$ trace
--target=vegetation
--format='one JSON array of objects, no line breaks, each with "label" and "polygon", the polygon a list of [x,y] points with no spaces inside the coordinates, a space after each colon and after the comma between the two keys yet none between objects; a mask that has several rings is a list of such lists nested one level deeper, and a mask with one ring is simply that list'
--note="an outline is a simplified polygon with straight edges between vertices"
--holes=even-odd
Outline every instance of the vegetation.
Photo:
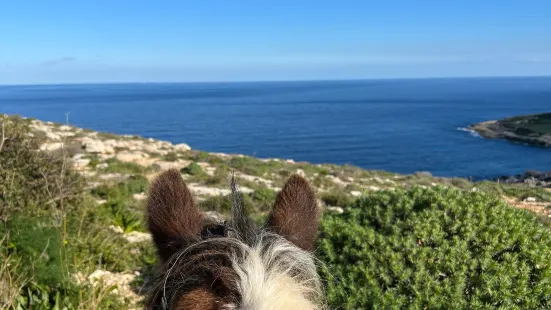
[{"label": "vegetation", "polygon": [[[425,309],[476,308],[530,309],[549,308],[550,249],[549,232],[541,222],[551,228],[551,219],[544,214],[538,216],[506,206],[501,199],[520,203],[530,197],[542,203],[551,202],[551,192],[526,185],[508,185],[485,181],[474,183],[465,179],[436,178],[426,172],[408,176],[379,171],[367,171],[353,166],[315,165],[274,160],[262,160],[246,156],[216,155],[198,151],[174,152],[153,156],[149,167],[90,154],[78,155],[91,161],[78,172],[74,170],[70,155],[81,151],[79,142],[68,139],[61,151],[49,152],[37,151],[48,134],[40,131],[32,132],[32,120],[12,117],[0,120],[0,309],[126,309],[140,306],[140,296],[145,291],[157,258],[149,241],[129,242],[128,236],[145,232],[143,198],[147,191],[151,177],[169,163],[176,166],[180,160],[192,163],[181,169],[184,178],[196,186],[213,187],[229,189],[228,177],[234,171],[241,187],[248,189],[244,195],[245,206],[256,222],[263,223],[275,199],[277,190],[292,173],[302,173],[311,181],[324,205],[342,207],[344,214],[324,214],[317,255],[325,264],[320,270],[326,282],[328,299],[333,309]],[[131,284],[135,294],[129,297],[109,283],[91,282],[88,276],[98,270],[121,275],[139,273]],[[231,198],[227,195],[212,196],[205,194],[197,198],[203,210],[229,214]],[[112,139],[124,142],[132,137],[98,134],[98,139]],[[361,192],[365,197],[355,202],[352,191]],[[91,134],[87,131],[76,132],[76,138]]]},{"label": "vegetation", "polygon": [[37,152],[42,142],[39,138],[29,136],[28,124],[23,119],[12,117],[0,120],[0,209],[0,220],[6,222],[10,216],[18,212],[34,213],[50,209],[57,209],[75,205],[79,201],[83,183],[79,175],[70,168],[71,163],[65,160],[62,151],[57,154]]},{"label": "vegetation", "polygon": [[[28,120],[12,117],[0,119],[0,204],[2,215],[2,222],[0,226],[0,309],[120,309],[131,303],[123,297],[112,293],[116,287],[92,283],[78,277],[88,275],[98,268],[115,272],[131,272],[142,269],[145,277],[156,259],[151,245],[147,243],[131,244],[121,236],[110,231],[107,224],[117,218],[118,214],[108,214],[96,206],[85,190],[83,178],[72,168],[72,164],[64,151],[53,153],[37,151],[42,141],[40,137],[29,135]],[[116,201],[128,201],[129,194],[144,191],[147,180],[141,177],[132,177],[123,185],[95,189],[97,194]],[[127,171],[136,171],[123,164]]]},{"label": "vegetation", "polygon": [[439,188],[426,190],[416,188],[406,191],[399,190],[375,193],[357,201],[342,215],[328,215],[324,217],[318,255],[327,267],[323,272],[327,286],[327,294],[331,306],[340,309],[548,309],[551,305],[551,263],[551,234],[529,212],[509,207],[494,196],[473,192]]},{"label": "vegetation", "polygon": [[199,176],[203,174],[204,173],[200,165],[194,162],[193,162],[186,167],[181,169],[181,171],[182,173],[194,176]]}]

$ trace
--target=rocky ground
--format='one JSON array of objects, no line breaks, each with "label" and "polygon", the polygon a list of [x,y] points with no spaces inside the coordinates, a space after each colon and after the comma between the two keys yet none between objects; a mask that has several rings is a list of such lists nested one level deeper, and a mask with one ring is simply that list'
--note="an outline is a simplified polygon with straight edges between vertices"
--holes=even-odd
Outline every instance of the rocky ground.
[{"label": "rocky ground", "polygon": [[490,139],[504,139],[518,143],[523,143],[536,146],[547,147],[551,147],[551,113],[539,114],[513,117],[500,120],[487,121],[470,126],[470,129],[474,130],[483,137]]},{"label": "rocky ground", "polygon": [[519,174],[512,176],[504,176],[498,177],[495,181],[506,184],[526,184],[530,186],[536,187],[551,188],[551,171],[546,172],[534,171],[527,171],[523,174]]},{"label": "rocky ground", "polygon": [[[328,212],[346,213],[346,205],[356,198],[374,191],[399,189],[414,186],[426,187],[451,186],[470,191],[491,191],[500,195],[513,206],[533,211],[550,217],[551,193],[542,190],[537,186],[549,186],[551,182],[551,173],[536,173],[499,180],[503,185],[492,182],[473,183],[468,180],[457,178],[437,178],[426,172],[419,172],[412,175],[402,175],[380,171],[367,171],[357,167],[326,164],[317,165],[280,159],[260,159],[247,156],[232,154],[208,153],[194,150],[186,144],[178,144],[135,136],[100,133],[72,126],[34,120],[28,120],[32,130],[30,134],[43,138],[42,150],[64,154],[85,178],[90,191],[106,186],[115,186],[138,175],[151,180],[159,173],[170,168],[179,169],[207,216],[221,221],[225,218],[228,210],[223,200],[230,192],[227,178],[233,170],[242,190],[247,197],[255,217],[262,218],[269,209],[275,195],[290,174],[297,173],[307,178],[317,191],[320,205]],[[140,288],[132,284],[142,276],[139,270],[118,273],[106,270],[98,269],[90,273],[74,275],[79,281],[92,284],[100,282],[116,287],[119,294],[136,301],[141,299]],[[112,233],[125,239],[128,244],[150,243],[150,235],[143,229],[108,225]],[[133,193],[131,199],[140,211],[147,194],[145,190]],[[98,207],[108,202],[100,195],[92,195]],[[510,183],[521,183],[522,187],[501,187]]]}]

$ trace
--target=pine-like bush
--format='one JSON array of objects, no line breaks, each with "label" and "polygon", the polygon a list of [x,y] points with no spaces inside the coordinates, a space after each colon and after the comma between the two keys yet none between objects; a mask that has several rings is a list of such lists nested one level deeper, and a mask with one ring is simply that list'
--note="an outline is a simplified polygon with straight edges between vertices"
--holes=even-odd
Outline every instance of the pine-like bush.
[{"label": "pine-like bush", "polygon": [[358,200],[341,215],[327,214],[323,221],[318,256],[327,266],[321,270],[326,282],[328,300],[332,309],[551,309],[551,233],[538,222],[534,216],[525,211],[509,207],[497,198],[483,194],[443,188],[424,190],[416,188],[408,191],[379,192]]}]

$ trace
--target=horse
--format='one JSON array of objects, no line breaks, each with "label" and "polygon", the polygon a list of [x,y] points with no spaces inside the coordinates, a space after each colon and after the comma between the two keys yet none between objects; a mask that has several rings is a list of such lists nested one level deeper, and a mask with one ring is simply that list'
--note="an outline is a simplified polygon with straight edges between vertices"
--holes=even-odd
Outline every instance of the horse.
[{"label": "horse", "polygon": [[230,220],[223,222],[210,221],[200,210],[181,176],[179,171],[172,169],[161,173],[152,183],[147,200],[147,224],[157,250],[160,265],[146,303],[146,310],[291,310],[325,310],[321,283],[313,253],[317,238],[320,213],[315,194],[307,180],[296,174],[291,175],[277,195],[274,205],[263,225],[255,225],[244,209],[243,197],[233,176],[230,181],[232,210]]}]

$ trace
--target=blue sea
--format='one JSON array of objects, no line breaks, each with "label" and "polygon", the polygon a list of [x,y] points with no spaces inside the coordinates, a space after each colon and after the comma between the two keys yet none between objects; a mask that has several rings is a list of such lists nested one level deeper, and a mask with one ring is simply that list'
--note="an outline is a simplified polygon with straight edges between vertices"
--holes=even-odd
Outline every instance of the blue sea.
[{"label": "blue sea", "polygon": [[538,148],[501,141],[485,140],[463,129],[470,124],[517,115],[551,111],[551,78],[495,78],[284,82],[125,84],[0,86],[0,112],[64,123],[67,112],[71,124],[91,129],[122,134],[137,134],[178,143],[185,142],[194,148],[206,151],[249,154],[260,157],[288,158],[316,163],[353,164],[364,168],[406,173],[429,171],[438,176],[455,176],[485,178],[520,173],[528,169],[551,170],[551,149]]}]

